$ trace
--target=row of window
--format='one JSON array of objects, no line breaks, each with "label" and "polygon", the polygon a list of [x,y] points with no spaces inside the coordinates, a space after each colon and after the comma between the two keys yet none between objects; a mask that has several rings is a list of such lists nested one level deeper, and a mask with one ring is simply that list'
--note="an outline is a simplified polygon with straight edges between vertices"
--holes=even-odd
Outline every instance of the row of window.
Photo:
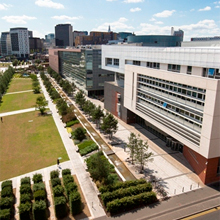
[{"label": "row of window", "polygon": [[114,59],[110,58],[107,58],[106,61],[106,65],[110,65],[119,66],[119,59],[115,59],[114,57]]},{"label": "row of window", "polygon": [[160,69],[160,63],[151,62],[147,62],[147,65],[145,65],[149,68]]}]

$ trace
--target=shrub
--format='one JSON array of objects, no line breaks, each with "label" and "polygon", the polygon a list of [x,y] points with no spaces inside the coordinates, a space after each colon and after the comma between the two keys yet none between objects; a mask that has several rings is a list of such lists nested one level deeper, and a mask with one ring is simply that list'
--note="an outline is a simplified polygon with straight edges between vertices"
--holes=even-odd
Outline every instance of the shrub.
[{"label": "shrub", "polygon": [[30,220],[30,216],[31,204],[30,202],[26,202],[25,204],[21,203],[23,204],[20,204],[19,208],[18,206],[19,210],[20,220]]},{"label": "shrub", "polygon": [[50,177],[51,179],[58,178],[59,178],[59,171],[57,170],[52,171],[50,173]]},{"label": "shrub", "polygon": [[125,211],[132,208],[135,208],[141,205],[145,205],[150,204],[157,201],[156,194],[153,192],[145,192],[134,196],[130,196],[119,199],[114,200],[108,203],[107,204],[107,211],[109,211],[111,213],[117,213],[123,210]]},{"label": "shrub", "polygon": [[42,182],[42,174],[34,174],[33,179],[34,184],[35,183],[39,183]]},{"label": "shrub", "polygon": [[41,200],[42,201],[37,201],[34,203],[33,204],[33,211],[34,219],[37,220],[45,220],[47,219],[46,212],[46,207],[47,209],[45,201]]},{"label": "shrub", "polygon": [[33,192],[35,192],[39,190],[45,190],[45,186],[43,182],[41,183],[42,182],[38,183],[37,183],[33,185]]},{"label": "shrub", "polygon": [[4,197],[6,198],[1,198],[0,201],[0,209],[10,209],[11,210],[13,206],[13,198],[11,197]]},{"label": "shrub", "polygon": [[21,179],[21,185],[26,184],[31,184],[30,179],[30,177],[25,177]]},{"label": "shrub", "polygon": [[80,141],[81,141],[86,138],[86,134],[85,136],[86,132],[87,131],[83,128],[81,127],[77,127],[79,128],[75,128],[77,129],[71,133],[74,139],[76,139]]},{"label": "shrub", "polygon": [[82,143],[78,145],[79,150],[81,150],[93,144],[95,144],[93,140],[88,140],[86,141],[85,141]]},{"label": "shrub", "polygon": [[136,180],[132,181],[118,182],[117,183],[113,185],[101,186],[99,189],[100,192],[102,193],[107,192],[111,192],[120,188],[126,188],[131,186],[135,186],[141,184],[145,184],[146,182],[146,180],[142,179],[138,180]]},{"label": "shrub", "polygon": [[63,169],[62,172],[62,176],[69,175],[71,175],[71,170],[69,169]]},{"label": "shrub", "polygon": [[46,191],[44,190],[37,190],[39,191],[35,191],[33,195],[35,201],[46,200]]},{"label": "shrub", "polygon": [[24,184],[20,186],[20,193],[23,194],[30,194],[31,192],[31,185],[27,184]]},{"label": "shrub", "polygon": [[3,220],[10,220],[10,209],[4,209],[0,210],[0,219]]},{"label": "shrub", "polygon": [[98,149],[98,146],[95,144],[93,144],[89,146],[79,151],[79,152],[81,155],[82,156],[83,156],[93,151]]},{"label": "shrub", "polygon": [[54,187],[53,186],[53,191],[54,197],[64,196],[63,195],[64,190],[63,186],[59,185],[58,185]]},{"label": "shrub", "polygon": [[123,189],[119,189],[112,192],[106,192],[101,195],[101,197],[105,205],[105,207],[107,203],[113,200],[122,198],[128,196],[137,195],[144,192],[150,192],[152,189],[152,187],[150,183],[145,183],[147,184],[136,185],[138,186],[133,186]]},{"label": "shrub", "polygon": [[13,191],[11,186],[6,186],[2,189],[1,194],[2,199],[4,197],[12,197],[13,195]]},{"label": "shrub", "polygon": [[73,120],[75,121],[70,121],[66,123],[66,127],[70,127],[76,124],[79,124],[79,121],[77,120]]},{"label": "shrub", "polygon": [[2,189],[7,186],[11,186],[12,189],[12,181],[11,180],[7,180],[3,182],[2,181],[1,187]]},{"label": "shrub", "polygon": [[64,218],[67,214],[66,200],[64,196],[59,196],[61,197],[54,197],[55,213],[57,218]]},{"label": "shrub", "polygon": [[72,182],[69,182],[69,183],[65,185],[65,191],[68,198],[69,198],[69,196],[72,192],[76,192],[78,187],[77,187],[76,183]]},{"label": "shrub", "polygon": [[31,201],[31,195],[29,194],[21,194],[20,197],[20,203],[32,202]]},{"label": "shrub", "polygon": [[74,144],[76,145],[80,143],[80,141],[78,140],[74,140]]},{"label": "shrub", "polygon": [[74,180],[72,176],[70,175],[67,175],[63,176],[63,182],[65,187],[68,183],[73,182],[74,182]]},{"label": "shrub", "polygon": [[54,187],[58,185],[61,185],[61,180],[59,178],[55,178],[51,180],[52,187]]},{"label": "shrub", "polygon": [[82,206],[81,197],[79,193],[80,192],[73,192],[75,193],[71,193],[69,199],[70,208],[72,216],[73,215],[78,214],[82,212]]}]

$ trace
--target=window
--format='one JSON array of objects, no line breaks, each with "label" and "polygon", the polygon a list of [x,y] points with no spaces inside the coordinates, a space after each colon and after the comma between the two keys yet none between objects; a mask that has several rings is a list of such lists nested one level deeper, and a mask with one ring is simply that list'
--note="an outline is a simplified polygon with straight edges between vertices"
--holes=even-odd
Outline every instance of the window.
[{"label": "window", "polygon": [[133,64],[134,65],[140,66],[140,61],[135,61],[134,59]]},{"label": "window", "polygon": [[119,59],[114,59],[114,65],[119,66]]},{"label": "window", "polygon": [[160,63],[147,62],[147,65],[146,66],[150,68],[159,69],[160,69]]},{"label": "window", "polygon": [[112,58],[107,58],[106,63],[106,65],[112,65]]},{"label": "window", "polygon": [[187,66],[187,74],[191,74],[192,72],[192,66]]},{"label": "window", "polygon": [[176,72],[180,72],[180,65],[170,64],[168,64],[168,71]]},{"label": "window", "polygon": [[218,161],[217,171],[217,175],[220,175],[220,157]]}]

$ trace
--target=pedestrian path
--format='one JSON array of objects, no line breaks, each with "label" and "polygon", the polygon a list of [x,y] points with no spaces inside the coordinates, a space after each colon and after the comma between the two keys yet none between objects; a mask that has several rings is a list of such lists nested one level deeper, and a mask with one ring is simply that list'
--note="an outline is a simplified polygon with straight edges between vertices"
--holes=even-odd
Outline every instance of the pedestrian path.
[{"label": "pedestrian path", "polygon": [[26,90],[24,91],[20,91],[16,92],[6,93],[5,95],[17,94],[22,93],[33,92],[33,90]]},{"label": "pedestrian path", "polygon": [[10,112],[0,113],[0,117],[8,116],[12,115],[25,113],[37,110],[34,108],[27,108],[29,109],[25,109],[13,111]]}]

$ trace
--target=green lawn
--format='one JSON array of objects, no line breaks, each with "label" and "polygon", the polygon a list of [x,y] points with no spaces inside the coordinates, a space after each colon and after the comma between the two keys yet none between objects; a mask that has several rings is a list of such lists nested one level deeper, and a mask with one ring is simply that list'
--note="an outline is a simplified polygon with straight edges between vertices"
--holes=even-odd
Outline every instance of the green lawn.
[{"label": "green lawn", "polygon": [[12,111],[24,109],[30,108],[34,107],[36,103],[36,98],[41,94],[35,94],[32,92],[24,92],[26,93],[8,94],[7,96],[7,94],[3,96],[2,101],[0,108],[0,113]]},{"label": "green lawn", "polygon": [[9,90],[8,88],[7,93],[22,91],[28,90],[32,90],[32,79],[30,78],[13,78],[9,86]]},{"label": "green lawn", "polygon": [[3,117],[3,123],[0,123],[0,181],[20,175],[55,164],[58,157],[62,157],[61,162],[65,161],[69,159],[55,124],[52,116],[39,116],[38,111]]}]

